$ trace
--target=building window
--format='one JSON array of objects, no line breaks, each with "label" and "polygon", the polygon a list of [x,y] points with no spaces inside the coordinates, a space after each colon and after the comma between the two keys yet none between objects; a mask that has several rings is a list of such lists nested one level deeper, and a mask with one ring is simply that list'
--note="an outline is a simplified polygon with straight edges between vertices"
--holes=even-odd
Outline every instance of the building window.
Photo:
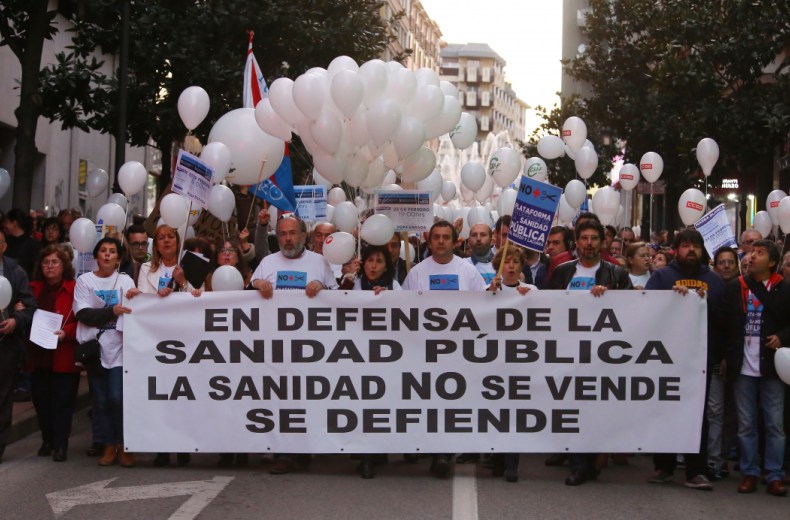
[{"label": "building window", "polygon": [[488,91],[484,91],[482,92],[481,93],[481,102],[482,106],[486,106],[484,107],[490,106],[490,92]]},{"label": "building window", "polygon": [[482,69],[482,81],[485,82],[490,82],[491,80],[491,71],[490,67],[486,67]]},{"label": "building window", "polygon": [[467,102],[467,106],[473,107],[477,106],[477,93],[474,91],[467,91]]},{"label": "building window", "polygon": [[485,132],[489,131],[489,118],[488,116],[484,116],[480,118],[480,130]]}]

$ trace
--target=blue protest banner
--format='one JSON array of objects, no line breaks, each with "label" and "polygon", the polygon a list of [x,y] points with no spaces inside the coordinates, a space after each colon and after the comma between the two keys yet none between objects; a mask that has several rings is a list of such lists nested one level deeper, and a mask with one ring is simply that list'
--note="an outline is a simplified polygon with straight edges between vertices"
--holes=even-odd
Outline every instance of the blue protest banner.
[{"label": "blue protest banner", "polygon": [[522,176],[508,233],[508,239],[515,244],[534,250],[542,252],[555,214],[557,210],[562,192],[560,188]]}]

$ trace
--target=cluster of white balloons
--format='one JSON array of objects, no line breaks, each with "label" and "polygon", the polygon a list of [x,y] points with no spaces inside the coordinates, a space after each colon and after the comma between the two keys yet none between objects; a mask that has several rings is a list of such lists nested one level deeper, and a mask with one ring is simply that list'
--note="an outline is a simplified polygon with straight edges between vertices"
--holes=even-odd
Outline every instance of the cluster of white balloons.
[{"label": "cluster of white balloons", "polygon": [[770,234],[775,226],[779,226],[784,234],[790,233],[790,197],[782,190],[777,189],[769,193],[766,200],[766,206],[767,210],[757,212],[754,218],[753,227],[759,231],[764,237]]}]

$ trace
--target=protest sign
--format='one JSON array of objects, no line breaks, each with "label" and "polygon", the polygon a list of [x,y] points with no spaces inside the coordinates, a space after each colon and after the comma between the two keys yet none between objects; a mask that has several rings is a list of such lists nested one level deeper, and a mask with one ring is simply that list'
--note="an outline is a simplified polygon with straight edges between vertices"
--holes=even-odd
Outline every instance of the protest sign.
[{"label": "protest sign", "polygon": [[520,183],[508,233],[508,240],[523,247],[541,252],[544,250],[546,239],[559,203],[562,192],[560,188],[522,176]]},{"label": "protest sign", "polygon": [[715,251],[721,247],[725,246],[737,249],[737,243],[734,232],[728,218],[724,204],[720,204],[714,208],[708,213],[700,218],[693,226],[699,231],[703,237],[705,247],[710,257],[714,256]]},{"label": "protest sign", "polygon": [[395,225],[395,232],[428,232],[433,223],[433,203],[431,199],[431,192],[414,190],[395,190],[391,191],[376,191],[374,201],[375,213],[380,213],[388,216]]},{"label": "protest sign", "polygon": [[[380,453],[385,452],[692,452],[698,448],[704,406],[706,357],[706,301],[669,292],[609,291],[599,299],[586,292],[465,293],[460,301],[457,294],[404,291],[324,291],[308,299],[302,292],[279,291],[268,301],[251,291],[204,293],[200,298],[178,293],[165,298],[144,294],[131,299],[124,332],[124,410],[125,444],[130,451],[195,452]],[[661,320],[643,320],[645,315],[662,316]]]},{"label": "protest sign", "polygon": [[327,193],[325,187],[320,185],[306,185],[302,186],[294,186],[294,190],[296,203],[296,214],[303,220],[312,222],[323,221],[327,220]]},{"label": "protest sign", "polygon": [[205,163],[195,156],[181,149],[179,152],[172,184],[172,191],[181,195],[194,204],[202,208],[207,206],[208,197],[211,190],[212,184],[213,170]]}]

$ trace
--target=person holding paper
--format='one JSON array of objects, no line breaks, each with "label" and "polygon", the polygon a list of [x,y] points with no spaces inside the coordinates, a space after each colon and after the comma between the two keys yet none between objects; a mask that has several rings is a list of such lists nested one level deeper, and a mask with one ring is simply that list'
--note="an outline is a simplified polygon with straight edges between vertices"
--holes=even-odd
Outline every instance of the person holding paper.
[{"label": "person holding paper", "polygon": [[151,261],[141,265],[137,283],[137,286],[141,293],[157,294],[162,297],[166,296],[175,291],[194,292],[196,288],[189,283],[182,268],[178,264],[178,255],[180,240],[179,234],[177,230],[163,224],[157,227],[154,236],[153,254]]},{"label": "person holding paper", "polygon": [[81,366],[75,365],[74,352],[76,344],[77,321],[72,311],[75,285],[74,272],[67,246],[51,243],[42,250],[34,267],[30,288],[38,304],[38,309],[60,315],[62,322],[54,334],[57,338],[57,347],[52,351],[28,341],[28,367],[32,376],[32,399],[37,416],[42,438],[42,444],[38,452],[39,457],[51,455],[55,462],[67,461],[68,442],[79,384]]},{"label": "person holding paper", "polygon": [[103,455],[98,462],[102,467],[117,463],[124,467],[131,467],[135,465],[134,455],[123,450],[123,315],[131,313],[131,309],[123,305],[123,299],[137,291],[131,278],[118,271],[124,247],[118,239],[105,236],[94,245],[93,255],[97,265],[97,270],[80,275],[75,286],[73,309],[78,321],[77,332],[77,342],[84,343],[97,338],[101,344],[99,364],[87,368],[92,400],[92,421],[99,421],[100,427],[96,430],[103,433],[106,438],[94,440],[105,444]]}]

